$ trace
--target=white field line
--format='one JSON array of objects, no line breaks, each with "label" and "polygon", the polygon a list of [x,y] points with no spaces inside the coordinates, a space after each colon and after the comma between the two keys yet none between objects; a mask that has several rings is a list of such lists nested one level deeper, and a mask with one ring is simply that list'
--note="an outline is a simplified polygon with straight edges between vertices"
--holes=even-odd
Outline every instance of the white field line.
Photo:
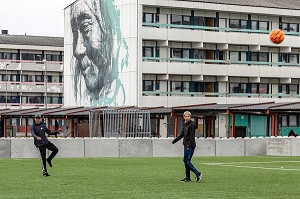
[{"label": "white field line", "polygon": [[268,163],[266,164],[277,163],[300,163],[300,161],[272,161],[270,162],[238,162],[220,163],[203,163],[206,165],[218,166],[229,167],[242,168],[257,169],[272,170],[276,170],[293,171],[300,171],[300,169],[290,169],[281,167],[279,168],[260,167],[258,166],[251,166],[235,165],[238,164],[250,164],[252,163],[257,164],[261,164]]},{"label": "white field line", "polygon": [[300,161],[271,161],[267,162],[235,162],[219,163],[205,163],[203,164],[212,165],[218,165],[233,164],[265,164],[280,163],[300,163]]}]

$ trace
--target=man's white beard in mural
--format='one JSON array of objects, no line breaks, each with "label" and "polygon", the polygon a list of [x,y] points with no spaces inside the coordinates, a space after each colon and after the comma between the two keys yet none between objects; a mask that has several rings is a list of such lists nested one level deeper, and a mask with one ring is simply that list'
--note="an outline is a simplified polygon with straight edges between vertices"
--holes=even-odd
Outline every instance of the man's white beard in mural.
[{"label": "man's white beard in mural", "polygon": [[[123,105],[125,101],[125,94],[123,85],[119,78],[119,74],[123,68],[128,66],[128,47],[126,42],[123,38],[121,33],[119,12],[115,7],[112,0],[82,0],[76,2],[71,8],[70,22],[73,35],[73,55],[72,53],[73,61],[71,65],[71,70],[73,73],[73,87],[74,97],[77,105],[86,105],[99,106],[108,105],[112,106],[119,105]],[[122,48],[124,48],[124,53],[120,53]]]}]

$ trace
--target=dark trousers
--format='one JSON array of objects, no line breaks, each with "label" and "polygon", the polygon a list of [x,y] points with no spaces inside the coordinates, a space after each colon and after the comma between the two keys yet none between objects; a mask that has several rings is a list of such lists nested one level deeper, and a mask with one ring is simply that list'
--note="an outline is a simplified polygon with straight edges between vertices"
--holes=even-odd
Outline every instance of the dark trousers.
[{"label": "dark trousers", "polygon": [[188,151],[186,147],[184,147],[184,158],[183,160],[185,165],[186,171],[186,179],[190,179],[190,171],[191,171],[197,175],[201,174],[200,173],[192,164],[191,161],[195,148],[189,148],[189,149]]},{"label": "dark trousers", "polygon": [[40,151],[41,158],[41,162],[42,168],[43,173],[46,173],[47,172],[46,163],[46,149],[51,150],[49,151],[53,151],[52,152],[48,158],[47,159],[51,161],[55,156],[58,152],[59,151],[57,147],[52,143],[50,141],[45,145],[43,145],[36,148]]}]

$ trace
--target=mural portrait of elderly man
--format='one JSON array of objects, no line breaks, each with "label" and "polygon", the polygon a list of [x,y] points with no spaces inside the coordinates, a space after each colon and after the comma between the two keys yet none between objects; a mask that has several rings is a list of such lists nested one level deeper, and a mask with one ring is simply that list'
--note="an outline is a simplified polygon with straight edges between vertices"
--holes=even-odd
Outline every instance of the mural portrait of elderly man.
[{"label": "mural portrait of elderly man", "polygon": [[126,42],[121,33],[120,22],[120,14],[116,7],[111,0],[80,0],[71,5],[70,20],[73,40],[72,47],[73,52],[71,64],[71,68],[73,79],[73,83],[74,95],[77,105],[89,105],[93,106],[110,105],[123,105],[126,98],[123,85],[119,78],[120,71],[128,66],[128,47]]}]

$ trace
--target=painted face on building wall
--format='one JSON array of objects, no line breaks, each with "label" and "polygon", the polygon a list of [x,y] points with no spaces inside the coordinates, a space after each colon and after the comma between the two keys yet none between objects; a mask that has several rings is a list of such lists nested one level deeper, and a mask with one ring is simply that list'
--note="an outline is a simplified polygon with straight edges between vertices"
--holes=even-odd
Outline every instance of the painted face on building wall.
[{"label": "painted face on building wall", "polygon": [[71,65],[74,76],[74,91],[76,100],[89,97],[90,105],[122,105],[122,103],[117,103],[117,98],[125,100],[125,93],[122,85],[118,77],[120,66],[119,62],[120,54],[118,49],[127,46],[124,40],[115,39],[116,34],[120,34],[119,19],[116,8],[107,3],[112,1],[102,0],[83,0],[71,6],[71,25],[73,40],[73,61]]}]

